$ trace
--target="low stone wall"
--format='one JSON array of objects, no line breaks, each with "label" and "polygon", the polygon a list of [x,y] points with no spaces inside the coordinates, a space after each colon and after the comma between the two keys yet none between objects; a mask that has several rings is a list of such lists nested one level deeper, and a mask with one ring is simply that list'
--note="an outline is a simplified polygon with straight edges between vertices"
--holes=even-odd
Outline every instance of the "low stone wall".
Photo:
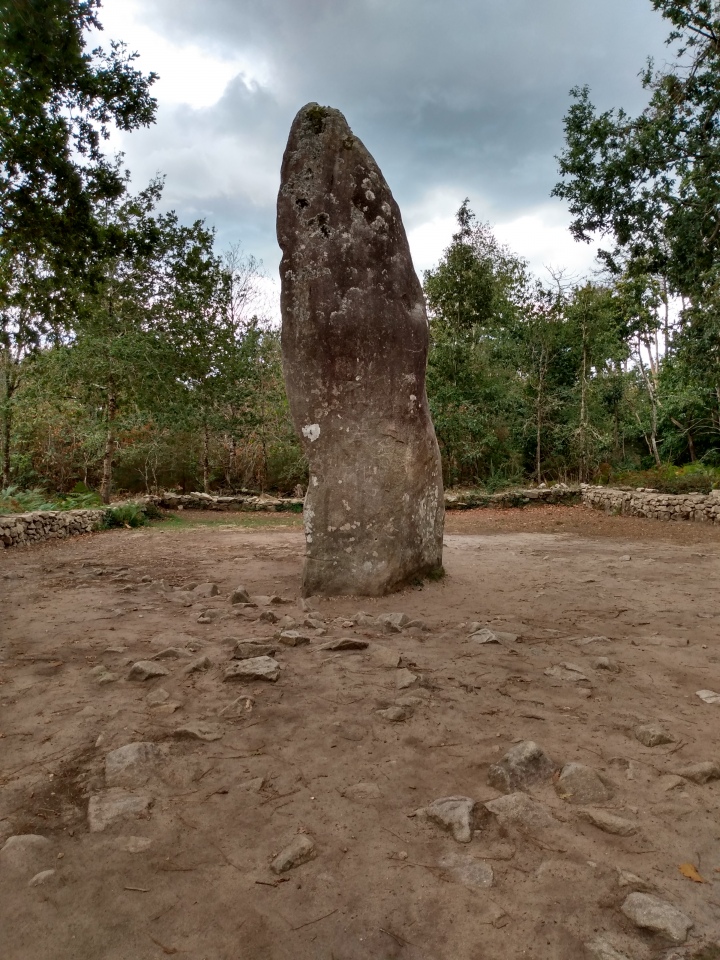
[{"label": "low stone wall", "polygon": [[700,494],[667,494],[643,490],[623,490],[615,488],[583,485],[581,491],[583,504],[592,508],[614,514],[649,518],[670,521],[686,521],[720,523],[720,490],[714,491],[708,495]]},{"label": "low stone wall", "polygon": [[186,494],[165,493],[141,498],[136,502],[150,502],[161,508],[170,510],[185,509],[197,509],[219,511],[252,512],[279,512],[283,511],[302,512],[303,500],[298,498],[278,498],[262,495],[239,494],[228,496],[218,496],[197,492]]},{"label": "low stone wall", "polygon": [[492,494],[486,494],[476,490],[449,492],[445,493],[445,504],[446,510],[453,510],[474,509],[486,507],[521,507],[534,503],[561,503],[566,504],[579,503],[581,499],[580,488],[567,486],[563,484],[554,487],[512,490]]},{"label": "low stone wall", "polygon": [[0,515],[0,547],[11,547],[49,539],[63,538],[73,535],[90,532],[100,528],[105,513],[104,509],[79,509],[64,511],[42,511],[18,514]]}]

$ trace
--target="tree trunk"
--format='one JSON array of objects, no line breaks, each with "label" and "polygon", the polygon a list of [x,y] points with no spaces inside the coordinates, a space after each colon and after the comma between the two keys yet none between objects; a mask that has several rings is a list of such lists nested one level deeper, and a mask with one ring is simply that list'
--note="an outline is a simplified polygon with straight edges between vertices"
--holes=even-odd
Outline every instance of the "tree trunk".
[{"label": "tree trunk", "polygon": [[5,350],[5,368],[3,377],[4,395],[2,399],[2,417],[3,421],[2,442],[2,487],[7,488],[10,483],[10,466],[12,419],[12,400],[15,388],[15,383],[11,371],[11,356]]},{"label": "tree trunk", "polygon": [[209,432],[207,422],[203,423],[203,489],[206,494],[210,493],[209,466]]},{"label": "tree trunk", "polygon": [[107,433],[103,459],[103,463],[101,487],[101,498],[103,503],[108,504],[110,500],[112,481],[113,458],[115,443],[115,424],[117,412],[117,405],[115,396],[109,393],[107,408]]}]

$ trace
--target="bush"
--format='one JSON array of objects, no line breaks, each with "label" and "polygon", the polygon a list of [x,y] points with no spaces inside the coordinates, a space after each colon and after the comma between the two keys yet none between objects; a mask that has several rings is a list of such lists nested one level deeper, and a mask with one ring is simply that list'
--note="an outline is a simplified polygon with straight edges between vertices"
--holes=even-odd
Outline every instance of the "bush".
[{"label": "bush", "polygon": [[104,529],[110,529],[118,527],[136,528],[148,524],[148,518],[145,505],[129,502],[110,507],[105,510],[102,525]]},{"label": "bush", "polygon": [[47,495],[40,489],[21,490],[18,486],[10,486],[0,491],[0,514],[33,512],[34,511],[57,509],[56,505],[47,499]]},{"label": "bush", "polygon": [[664,465],[660,468],[613,473],[609,479],[610,485],[620,485],[651,488],[662,493],[674,494],[697,493],[707,494],[720,487],[720,468],[698,462],[682,467],[676,467],[672,465]]}]

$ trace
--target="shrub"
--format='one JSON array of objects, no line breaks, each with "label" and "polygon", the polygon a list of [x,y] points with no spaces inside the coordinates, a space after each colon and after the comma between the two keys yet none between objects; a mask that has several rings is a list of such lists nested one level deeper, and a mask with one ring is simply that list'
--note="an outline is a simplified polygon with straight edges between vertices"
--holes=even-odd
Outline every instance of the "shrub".
[{"label": "shrub", "polygon": [[106,508],[102,525],[104,529],[109,529],[117,527],[121,527],[136,528],[148,524],[148,518],[145,506],[133,502],[129,502]]}]

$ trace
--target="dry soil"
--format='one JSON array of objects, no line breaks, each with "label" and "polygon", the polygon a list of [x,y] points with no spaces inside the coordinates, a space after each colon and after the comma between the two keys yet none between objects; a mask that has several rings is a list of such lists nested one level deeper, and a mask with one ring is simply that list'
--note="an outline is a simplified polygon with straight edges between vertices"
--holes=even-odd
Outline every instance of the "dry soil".
[{"label": "dry soil", "polygon": [[[690,915],[695,925],[677,957],[717,957],[711,946],[720,936],[720,781],[698,784],[676,775],[690,764],[718,758],[720,704],[704,704],[695,691],[720,690],[717,585],[720,568],[720,531],[696,525],[607,517],[576,507],[473,511],[448,515],[444,578],[383,599],[321,599],[309,615],[298,596],[303,547],[298,518],[194,517],[136,530],[120,530],[0,553],[0,837],[39,833],[51,844],[27,864],[0,865],[0,954],[4,960],[147,960],[172,955],[199,960],[579,960],[594,937],[602,936],[630,960],[665,958],[676,948],[659,934],[638,929],[619,909],[631,890],[648,890]],[[472,842],[463,844],[416,812],[438,797],[465,796],[482,803],[499,795],[488,783],[488,769],[520,740],[536,741],[558,766],[577,761],[601,773],[613,796],[595,805],[632,823],[632,836],[609,835],[586,821],[581,807],[558,795],[553,778],[528,789],[557,821],[545,828],[479,816]],[[105,756],[134,741],[157,744],[156,761],[127,775],[126,792],[151,799],[148,810],[91,833],[87,805],[106,796]],[[237,640],[271,641],[282,669],[277,683],[224,681]],[[313,838],[315,858],[278,876],[270,870],[271,859],[300,833]],[[361,609],[371,616],[397,611],[423,623],[391,634],[349,621]],[[174,647],[179,657],[157,660],[169,673],[146,681],[129,679],[131,665]],[[281,625],[256,619],[267,609],[312,638],[294,649],[274,640]],[[673,740],[651,749],[634,738],[636,725],[659,723]],[[255,597],[279,596],[284,602],[240,609],[228,597],[240,583]],[[498,644],[480,644],[468,638],[473,620],[510,636]],[[320,646],[340,636],[368,640],[366,651],[330,652]],[[189,599],[184,587],[217,583],[219,596]],[[392,722],[379,712],[407,696],[404,721]],[[195,721],[212,741],[177,734]],[[53,868],[43,884],[28,886],[31,875]],[[692,864],[703,883],[684,877],[681,864]],[[302,624],[308,615],[323,622],[325,634]],[[204,656],[210,665],[188,675],[185,668]]]}]

